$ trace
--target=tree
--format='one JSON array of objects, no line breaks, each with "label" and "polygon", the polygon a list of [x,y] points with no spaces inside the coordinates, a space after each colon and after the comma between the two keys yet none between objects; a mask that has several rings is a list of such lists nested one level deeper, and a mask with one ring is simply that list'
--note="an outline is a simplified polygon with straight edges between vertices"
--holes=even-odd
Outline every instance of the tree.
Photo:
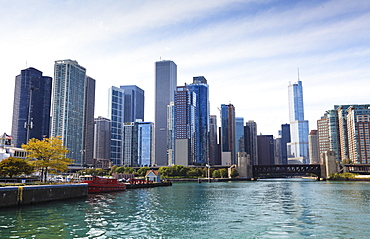
[{"label": "tree", "polygon": [[192,168],[188,171],[187,172],[187,176],[192,177],[198,177],[202,176],[203,173],[201,168]]},{"label": "tree", "polygon": [[165,177],[168,177],[169,175],[169,167],[163,166],[165,167],[160,167],[159,170],[160,174]]},{"label": "tree", "polygon": [[26,150],[28,154],[27,157],[35,167],[37,169],[40,171],[42,181],[45,182],[47,178],[48,173],[56,173],[65,171],[68,169],[68,165],[74,161],[66,157],[66,154],[69,152],[65,146],[64,146],[60,136],[56,136],[58,137],[44,138],[43,140],[39,140],[34,138],[30,139],[26,145],[22,145],[22,148]]},{"label": "tree", "polygon": [[233,178],[240,176],[239,175],[238,171],[234,168],[231,169],[230,177]]},{"label": "tree", "polygon": [[212,177],[215,178],[220,178],[221,174],[220,176],[220,171],[218,170],[214,170],[212,174]]},{"label": "tree", "polygon": [[227,178],[228,176],[228,170],[224,168],[223,168],[219,170],[220,172],[221,177],[223,178]]},{"label": "tree", "polygon": [[35,171],[34,170],[33,165],[29,164],[27,160],[20,158],[10,157],[6,159],[5,159],[0,162],[0,175],[3,175],[8,176],[11,178],[14,176],[18,176],[22,174],[26,174],[26,175],[30,174]]},{"label": "tree", "polygon": [[343,164],[352,164],[352,160],[348,158],[343,160],[340,162]]},{"label": "tree", "polygon": [[139,177],[144,177],[147,171],[151,169],[148,167],[141,167],[141,168],[137,170],[137,173]]}]

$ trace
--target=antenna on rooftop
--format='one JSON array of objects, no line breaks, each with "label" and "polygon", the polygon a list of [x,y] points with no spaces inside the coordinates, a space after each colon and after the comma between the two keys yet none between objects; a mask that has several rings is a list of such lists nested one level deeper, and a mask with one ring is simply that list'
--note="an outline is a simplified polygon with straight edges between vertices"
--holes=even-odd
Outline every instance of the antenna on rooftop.
[{"label": "antenna on rooftop", "polygon": [[298,82],[300,80],[299,71],[299,67],[297,68],[298,74]]}]

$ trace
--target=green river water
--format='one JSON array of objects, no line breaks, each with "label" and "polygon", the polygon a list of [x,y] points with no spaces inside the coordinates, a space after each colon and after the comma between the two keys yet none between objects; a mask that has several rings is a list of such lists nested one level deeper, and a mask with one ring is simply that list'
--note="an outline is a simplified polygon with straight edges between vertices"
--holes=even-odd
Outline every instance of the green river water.
[{"label": "green river water", "polygon": [[201,183],[174,183],[172,187],[164,187],[144,189],[134,189],[121,192],[90,195],[86,198],[0,209],[0,238],[370,238],[370,182],[321,182],[299,179],[277,179],[253,181]]}]

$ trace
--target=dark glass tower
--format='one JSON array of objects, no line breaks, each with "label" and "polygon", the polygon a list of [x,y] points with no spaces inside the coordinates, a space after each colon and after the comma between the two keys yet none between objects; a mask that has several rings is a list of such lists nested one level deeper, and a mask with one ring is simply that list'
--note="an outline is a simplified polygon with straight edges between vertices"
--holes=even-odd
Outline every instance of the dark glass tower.
[{"label": "dark glass tower", "polygon": [[193,77],[193,83],[187,87],[196,94],[195,122],[195,164],[200,165],[204,164],[209,163],[209,144],[210,118],[209,95],[209,87],[206,79],[202,76],[197,77]]},{"label": "dark glass tower", "polygon": [[236,128],[235,111],[235,107],[231,104],[227,105],[223,104],[221,106],[221,154],[222,165],[232,165],[237,163],[236,152]]},{"label": "dark glass tower", "polygon": [[123,120],[126,124],[126,122],[134,122],[138,119],[144,121],[144,90],[135,85],[124,85],[119,88],[124,90]]},{"label": "dark glass tower", "polygon": [[160,166],[168,164],[167,151],[168,123],[167,119],[167,108],[174,100],[174,94],[176,90],[177,82],[177,68],[176,64],[172,61],[160,61],[155,63],[155,164]]},{"label": "dark glass tower", "polygon": [[47,76],[42,76],[42,72],[34,68],[31,67],[24,70],[22,70],[20,75],[16,76],[15,83],[14,101],[13,110],[12,130],[13,142],[16,147],[21,147],[22,144],[26,144],[29,139],[34,138],[41,140],[44,137],[49,137],[50,113],[51,98],[52,82],[52,78]]},{"label": "dark glass tower", "polygon": [[188,87],[184,86],[179,86],[175,92],[174,115],[174,126],[175,130],[174,134],[175,154],[175,164],[185,166],[192,165],[196,164],[195,157],[195,124],[195,119],[196,97],[195,93],[191,91]]},{"label": "dark glass tower", "polygon": [[85,104],[84,123],[84,130],[83,153],[83,165],[86,166],[91,166],[93,165],[94,137],[94,120],[95,98],[95,86],[96,80],[86,75],[85,89]]}]

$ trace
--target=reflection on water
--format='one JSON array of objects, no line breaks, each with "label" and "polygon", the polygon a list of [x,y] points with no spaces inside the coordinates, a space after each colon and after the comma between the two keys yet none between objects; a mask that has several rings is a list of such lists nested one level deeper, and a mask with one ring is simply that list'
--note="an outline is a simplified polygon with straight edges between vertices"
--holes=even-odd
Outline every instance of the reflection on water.
[{"label": "reflection on water", "polygon": [[34,205],[18,208],[0,209],[0,238],[309,238],[367,238],[370,232],[367,225],[370,220],[370,183],[364,182],[321,182],[302,180],[261,180],[256,182],[244,182],[194,183],[176,183],[171,187],[129,190],[122,192],[97,195],[90,195],[84,199],[78,199]]}]

